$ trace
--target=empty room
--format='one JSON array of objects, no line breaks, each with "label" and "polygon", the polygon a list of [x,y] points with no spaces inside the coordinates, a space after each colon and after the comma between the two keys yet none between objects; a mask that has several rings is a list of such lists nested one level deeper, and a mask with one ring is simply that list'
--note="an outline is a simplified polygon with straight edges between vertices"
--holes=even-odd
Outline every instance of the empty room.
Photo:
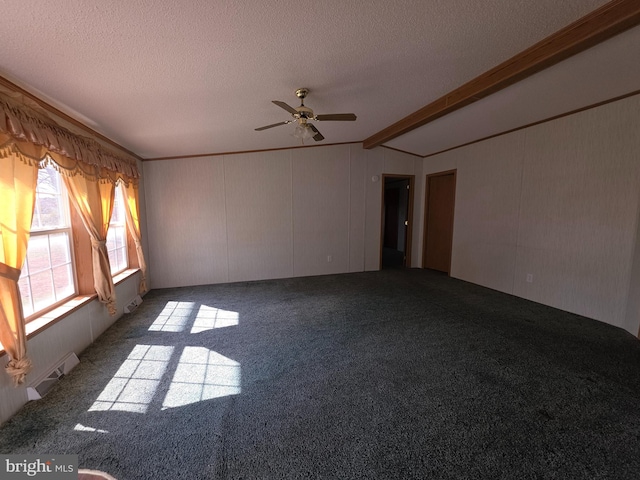
[{"label": "empty room", "polygon": [[278,479],[639,478],[640,454],[640,4],[635,0],[512,1],[414,0],[360,2],[220,1],[25,1],[4,4],[0,27],[0,367],[0,470],[2,478],[159,479]]}]

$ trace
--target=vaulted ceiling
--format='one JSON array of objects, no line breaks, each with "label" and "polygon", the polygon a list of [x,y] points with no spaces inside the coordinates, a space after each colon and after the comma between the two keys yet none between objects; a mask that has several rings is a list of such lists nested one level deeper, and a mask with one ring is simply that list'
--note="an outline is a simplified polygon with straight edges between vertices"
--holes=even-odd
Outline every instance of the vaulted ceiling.
[{"label": "vaulted ceiling", "polygon": [[[159,0],[51,1],[24,0],[4,3],[0,23],[0,74],[144,159],[281,148],[301,145],[292,135],[292,124],[257,132],[254,128],[291,119],[289,113],[270,102],[277,99],[298,106],[294,91],[302,86],[311,89],[305,103],[318,114],[354,112],[358,117],[357,122],[316,122],[327,143],[362,142],[607,3],[603,0],[482,0],[373,0],[366,2],[338,0],[303,2],[288,0],[197,0],[173,1]],[[640,83],[640,27],[633,27],[591,48],[423,126],[383,142],[388,146],[423,156],[635,91]]]}]

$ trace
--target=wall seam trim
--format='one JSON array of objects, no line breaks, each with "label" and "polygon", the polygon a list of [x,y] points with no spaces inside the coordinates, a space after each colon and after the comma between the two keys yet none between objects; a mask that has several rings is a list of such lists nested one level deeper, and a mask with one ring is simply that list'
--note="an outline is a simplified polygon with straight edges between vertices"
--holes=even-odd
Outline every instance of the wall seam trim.
[{"label": "wall seam trim", "polygon": [[367,215],[367,202],[368,168],[368,158],[365,152],[363,171],[363,179],[364,183],[363,194],[363,207],[362,232],[363,236],[362,245],[362,271],[366,271],[366,253],[367,237],[366,233]]},{"label": "wall seam trim", "polygon": [[222,157],[223,188],[224,210],[225,224],[226,258],[227,264],[226,281],[229,282],[230,274],[229,246],[228,223],[227,201],[226,186],[226,171],[225,166],[226,160],[226,156]]},{"label": "wall seam trim", "polygon": [[290,177],[291,193],[291,258],[291,276],[295,278],[295,233],[294,210],[294,190],[293,167],[293,151],[289,150]]},{"label": "wall seam trim", "polygon": [[364,151],[364,180],[364,190],[363,199],[364,203],[363,228],[363,271],[366,272],[367,270],[367,224],[368,206],[367,199],[368,201],[369,181],[369,156],[368,151]]},{"label": "wall seam trim", "polygon": [[348,272],[352,272],[351,257],[351,242],[352,214],[351,191],[352,186],[351,183],[351,174],[352,164],[351,147],[349,147],[348,152],[348,162],[349,166],[348,177],[348,203],[349,207],[348,212],[347,244],[347,251],[348,265],[347,263]]},{"label": "wall seam trim", "polygon": [[518,257],[518,253],[520,242],[520,229],[522,221],[521,219],[522,211],[522,203],[523,191],[524,177],[525,161],[527,137],[526,132],[523,134],[522,145],[522,154],[520,160],[520,188],[518,204],[517,227],[516,232],[516,239],[514,253],[513,273],[511,294],[516,295],[516,280]]}]

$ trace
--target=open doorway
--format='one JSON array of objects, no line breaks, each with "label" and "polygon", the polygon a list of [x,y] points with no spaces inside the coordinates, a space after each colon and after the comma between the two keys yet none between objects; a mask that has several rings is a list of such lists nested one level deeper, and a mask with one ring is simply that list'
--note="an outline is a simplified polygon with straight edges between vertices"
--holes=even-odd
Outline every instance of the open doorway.
[{"label": "open doorway", "polygon": [[411,247],[412,227],[414,176],[382,174],[383,183],[381,234],[381,269],[407,267],[411,265]]}]

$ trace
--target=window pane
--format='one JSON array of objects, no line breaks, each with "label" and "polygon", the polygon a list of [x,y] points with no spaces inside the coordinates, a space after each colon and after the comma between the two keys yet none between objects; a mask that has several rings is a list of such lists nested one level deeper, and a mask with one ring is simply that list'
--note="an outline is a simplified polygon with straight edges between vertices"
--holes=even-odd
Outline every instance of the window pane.
[{"label": "window pane", "polygon": [[119,188],[118,188],[115,195],[114,200],[114,205],[112,214],[111,223],[118,224],[124,223],[124,215],[122,197],[121,193]]},{"label": "window pane", "polygon": [[63,227],[67,222],[65,213],[66,199],[62,196],[63,189],[59,175],[53,167],[49,166],[39,170],[36,192],[36,207],[34,211],[34,220],[32,224],[32,230],[50,229]]},{"label": "window pane", "polygon": [[31,315],[33,312],[33,308],[31,296],[31,292],[29,284],[29,278],[20,276],[21,277],[18,283],[19,288],[22,302],[23,310],[23,314],[25,317]]},{"label": "window pane", "polygon": [[67,264],[71,261],[69,238],[68,233],[64,232],[49,235],[49,239],[51,251],[51,262],[52,266]]},{"label": "window pane", "polygon": [[71,296],[75,293],[75,285],[70,246],[70,233],[62,231],[50,234],[36,233],[30,237],[27,253],[27,259],[21,273],[20,284],[24,315],[29,316],[52,305],[57,302]]},{"label": "window pane", "polygon": [[118,227],[115,231],[116,247],[118,249],[122,249],[125,245],[125,232],[124,227]]},{"label": "window pane", "polygon": [[107,234],[106,245],[107,251],[110,252],[116,248],[115,232],[115,228],[114,226],[110,226],[110,227]]},{"label": "window pane", "polygon": [[123,200],[121,191],[118,187],[116,191],[113,211],[107,237],[106,243],[111,269],[112,276],[124,270],[128,267],[128,263],[126,243],[126,234],[125,213],[124,209],[126,206]]},{"label": "window pane", "polygon": [[36,236],[31,236],[28,245],[27,254],[28,270],[32,273],[36,273],[50,268],[49,244],[48,235],[38,235]]},{"label": "window pane", "polygon": [[30,276],[35,311],[37,311],[47,307],[55,302],[55,298],[53,284],[50,270],[46,270],[46,271],[34,274]]},{"label": "window pane", "polygon": [[[25,260],[22,266],[21,273],[21,279],[29,275],[29,271],[27,258],[25,258]],[[1,236],[0,238],[1,240]]]},{"label": "window pane", "polygon": [[117,244],[119,249],[125,250],[126,248],[126,233],[125,228],[126,227],[122,226],[118,228],[117,235]]},{"label": "window pane", "polygon": [[60,266],[53,268],[53,276],[56,300],[60,300],[72,295],[75,293],[72,268],[70,262],[69,264]]},{"label": "window pane", "polygon": [[118,266],[119,270],[124,270],[126,267],[126,254],[125,249],[121,248],[116,251],[117,255]]}]

